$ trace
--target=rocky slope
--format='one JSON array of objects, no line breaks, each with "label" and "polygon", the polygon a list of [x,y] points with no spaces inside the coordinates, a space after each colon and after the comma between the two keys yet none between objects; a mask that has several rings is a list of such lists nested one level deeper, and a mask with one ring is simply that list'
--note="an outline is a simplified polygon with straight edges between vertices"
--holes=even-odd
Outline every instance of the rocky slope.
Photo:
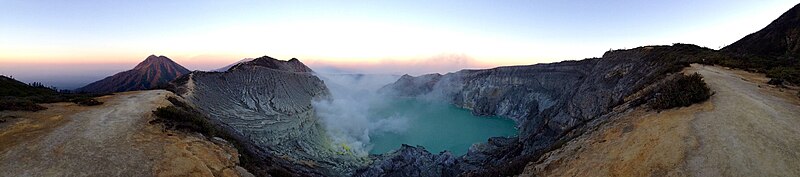
[{"label": "rocky slope", "polygon": [[173,88],[178,94],[196,107],[224,130],[232,134],[233,138],[242,143],[251,155],[257,158],[258,170],[273,174],[291,173],[318,176],[338,176],[348,174],[358,166],[363,166],[364,160],[344,152],[338,151],[332,145],[314,112],[311,103],[314,99],[327,99],[329,92],[322,80],[311,74],[311,70],[296,59],[286,61],[282,61],[267,57],[261,57],[249,62],[238,64],[225,72],[193,72],[176,80]]},{"label": "rocky slope", "polygon": [[171,60],[164,56],[159,56],[151,55],[132,69],[127,71],[121,72],[92,83],[78,89],[74,90],[78,92],[101,93],[107,93],[128,91],[149,89],[166,83],[182,75],[190,72],[189,70]]}]

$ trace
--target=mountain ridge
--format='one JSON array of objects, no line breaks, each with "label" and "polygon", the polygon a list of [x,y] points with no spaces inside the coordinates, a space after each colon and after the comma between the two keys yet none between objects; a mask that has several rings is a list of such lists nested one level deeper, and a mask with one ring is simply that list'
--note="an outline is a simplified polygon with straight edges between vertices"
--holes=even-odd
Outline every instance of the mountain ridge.
[{"label": "mountain ridge", "polygon": [[786,56],[797,57],[800,52],[800,3],[788,10],[779,17],[763,28],[756,32],[752,33],[729,45],[721,49],[721,51],[731,53],[742,55],[768,56],[775,57]]}]

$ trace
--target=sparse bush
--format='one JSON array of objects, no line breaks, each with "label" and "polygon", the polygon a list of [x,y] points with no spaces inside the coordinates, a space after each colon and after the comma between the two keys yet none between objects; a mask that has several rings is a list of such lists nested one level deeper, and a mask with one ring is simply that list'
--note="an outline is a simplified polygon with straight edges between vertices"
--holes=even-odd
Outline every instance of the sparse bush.
[{"label": "sparse bush", "polygon": [[666,72],[668,73],[672,73],[679,72],[683,70],[683,68],[690,67],[690,63],[686,62],[678,62],[672,65],[667,66]]},{"label": "sparse bush", "polygon": [[652,92],[652,98],[649,104],[652,108],[661,110],[670,108],[688,106],[692,104],[704,101],[710,98],[711,94],[712,94],[710,89],[702,79],[702,77],[696,73],[687,76],[681,74],[665,82],[657,89]]},{"label": "sparse bush", "polygon": [[766,83],[771,85],[782,86],[784,84],[784,80],[775,78],[773,78],[771,79]]},{"label": "sparse bush", "polygon": [[154,111],[154,114],[161,119],[154,120],[153,124],[154,123],[163,123],[167,128],[179,130],[187,130],[201,133],[210,136],[216,136],[216,131],[211,123],[202,116],[197,114],[193,112],[190,112],[175,106],[167,106],[165,107],[161,107]]},{"label": "sparse bush", "polygon": [[800,83],[800,70],[796,69],[797,68],[785,67],[775,67],[770,69],[766,71],[767,77],[780,79],[781,81],[785,80],[795,84]]},{"label": "sparse bush", "polygon": [[91,106],[100,105],[104,103],[96,100],[96,99],[89,97],[78,97],[73,99],[70,101],[79,105],[86,106]]},{"label": "sparse bush", "polygon": [[185,130],[197,132],[210,136],[218,136],[215,128],[211,122],[203,115],[182,102],[173,97],[169,97],[168,100],[174,105],[157,108],[157,110],[153,111],[156,116],[161,119],[152,120],[151,123],[163,123],[168,129]]}]

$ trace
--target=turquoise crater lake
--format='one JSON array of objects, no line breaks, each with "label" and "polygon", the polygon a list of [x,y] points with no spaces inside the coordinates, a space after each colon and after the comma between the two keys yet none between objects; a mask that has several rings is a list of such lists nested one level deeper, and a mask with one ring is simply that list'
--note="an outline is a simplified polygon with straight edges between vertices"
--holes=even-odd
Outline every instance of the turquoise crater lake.
[{"label": "turquoise crater lake", "polygon": [[470,111],[447,103],[425,101],[414,99],[397,99],[388,104],[373,107],[370,111],[373,117],[377,118],[394,116],[401,117],[407,121],[407,126],[403,132],[382,132],[371,135],[370,144],[372,145],[371,154],[379,154],[400,148],[402,143],[414,146],[419,145],[424,147],[430,152],[436,154],[445,150],[451,151],[455,155],[464,155],[472,144],[485,142],[491,137],[504,137],[516,135],[517,131],[513,120],[494,116],[473,116]]}]

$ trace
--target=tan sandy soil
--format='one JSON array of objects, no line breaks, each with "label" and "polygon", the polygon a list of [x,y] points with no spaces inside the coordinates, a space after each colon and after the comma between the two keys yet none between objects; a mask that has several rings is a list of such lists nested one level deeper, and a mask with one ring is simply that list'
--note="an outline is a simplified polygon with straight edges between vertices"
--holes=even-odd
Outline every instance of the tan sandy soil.
[{"label": "tan sandy soil", "polygon": [[49,109],[38,112],[0,112],[0,117],[7,117],[8,122],[0,123],[0,172],[0,176],[238,176],[248,173],[236,165],[238,161],[238,153],[225,141],[211,141],[201,135],[165,130],[161,126],[147,123],[154,118],[152,112],[158,107],[171,104],[165,99],[170,92],[154,90],[119,93],[99,98],[104,104],[99,106],[85,107],[67,103],[46,104]]},{"label": "tan sandy soil", "polygon": [[546,154],[540,161],[529,164],[521,176],[800,176],[800,119],[800,101],[794,94],[797,88],[777,88],[766,84],[767,79],[764,75],[710,66],[692,65],[685,73],[700,73],[715,93],[709,101],[688,107],[666,110],[659,113],[637,109],[611,120],[595,131],[579,137],[559,149]]}]

